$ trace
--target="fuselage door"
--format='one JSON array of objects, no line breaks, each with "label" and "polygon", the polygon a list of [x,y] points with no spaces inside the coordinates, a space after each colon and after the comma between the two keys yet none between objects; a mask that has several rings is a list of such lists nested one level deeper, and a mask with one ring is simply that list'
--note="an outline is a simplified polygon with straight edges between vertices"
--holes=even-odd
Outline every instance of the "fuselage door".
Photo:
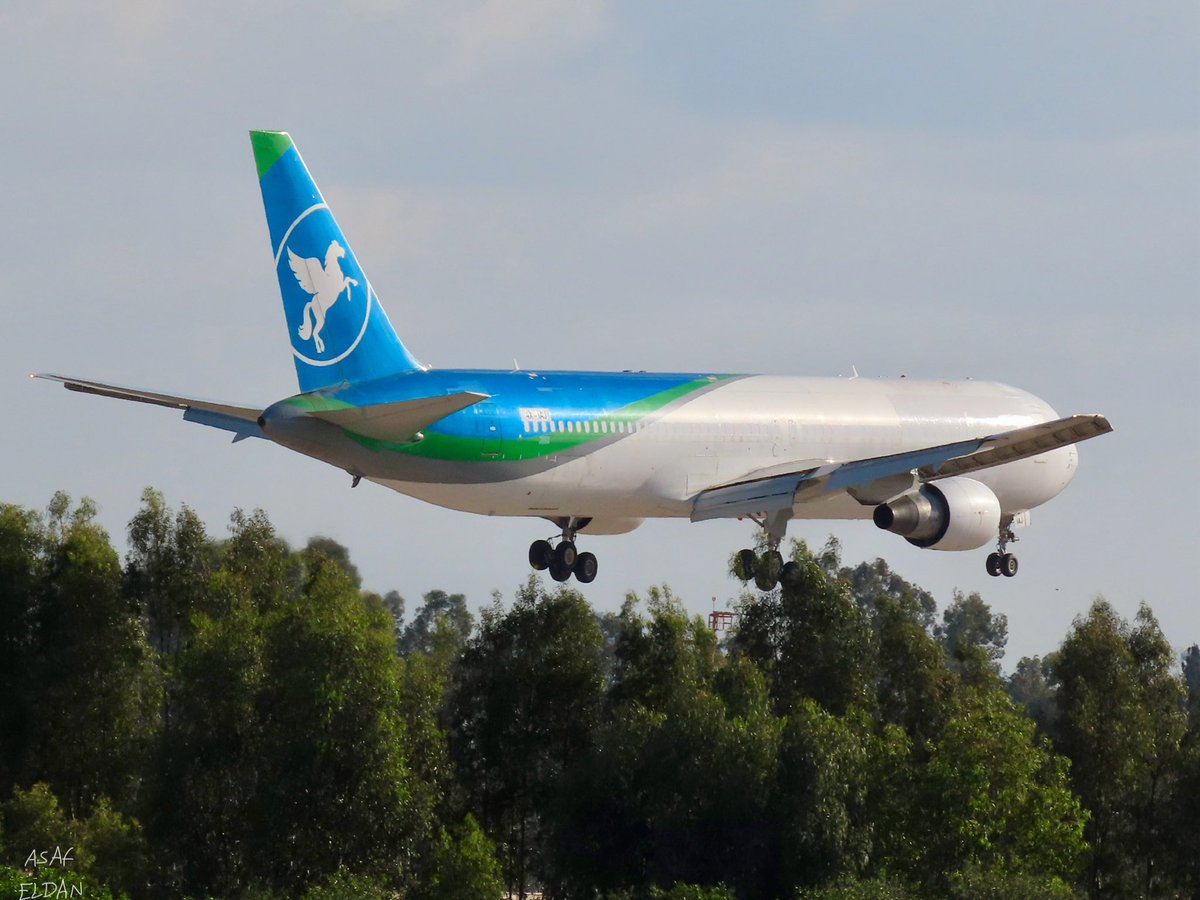
[{"label": "fuselage door", "polygon": [[499,412],[494,402],[485,401],[474,405],[473,409],[476,426],[476,431],[479,441],[479,459],[484,460],[500,460],[503,456],[502,436],[500,428]]}]

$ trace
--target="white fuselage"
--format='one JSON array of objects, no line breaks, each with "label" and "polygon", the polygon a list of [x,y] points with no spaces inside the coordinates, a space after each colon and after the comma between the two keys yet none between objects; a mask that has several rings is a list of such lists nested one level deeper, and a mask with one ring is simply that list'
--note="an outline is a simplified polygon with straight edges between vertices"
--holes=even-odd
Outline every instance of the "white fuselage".
[{"label": "white fuselage", "polygon": [[[701,490],[747,478],[839,461],[870,458],[1000,433],[1054,419],[1055,411],[1041,399],[1011,386],[991,382],[752,376],[731,381],[648,420],[606,446],[575,458],[564,452],[549,470],[501,482],[431,483],[373,477],[383,485],[434,504],[487,515],[596,517],[598,530],[624,531],[646,517],[689,517],[693,499]],[[1076,473],[1078,454],[1072,446],[972,474],[995,492],[1004,513],[1016,513],[1044,503],[1062,491]],[[827,500],[796,505],[795,516],[802,518],[870,518],[872,509],[843,493]],[[551,427],[570,429],[570,419],[552,422]],[[537,440],[535,433],[520,439]]]}]

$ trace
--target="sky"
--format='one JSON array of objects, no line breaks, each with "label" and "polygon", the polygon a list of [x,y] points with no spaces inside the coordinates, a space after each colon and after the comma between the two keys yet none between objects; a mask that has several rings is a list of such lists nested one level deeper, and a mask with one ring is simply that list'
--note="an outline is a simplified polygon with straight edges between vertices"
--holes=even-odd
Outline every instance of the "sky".
[{"label": "sky", "polygon": [[[56,490],[93,498],[118,546],[146,485],[195,510],[218,537],[234,508],[263,508],[293,545],[322,533],[348,546],[368,589],[401,591],[412,608],[430,588],[464,592],[473,608],[525,581],[527,544],[555,530],[541,519],[496,519],[443,510],[365,482],[353,492],[345,473],[259,440],[238,443],[167,410],[69,393],[27,375],[45,371],[263,407],[297,390],[247,130],[290,131],[406,344],[421,361],[439,368],[622,369],[990,379],[1011,383],[1043,397],[1062,414],[1104,412],[1116,432],[1082,445],[1080,475],[1019,534],[1020,575],[994,580],[983,571],[985,554],[921,551],[865,522],[793,522],[788,535],[819,545],[836,535],[848,564],[880,557],[947,605],[956,590],[977,592],[1009,621],[1008,661],[1053,650],[1098,594],[1129,618],[1148,602],[1174,646],[1200,642],[1200,609],[1191,568],[1200,556],[1200,424],[1200,6],[1188,1],[1129,4],[816,0],[810,3],[662,4],[584,0],[328,0],[321,2],[52,1],[0,7],[6,305],[0,387],[7,423],[0,449],[0,501],[42,509]],[[665,582],[698,614],[726,606],[742,587],[725,573],[727,555],[753,540],[750,523],[670,521],[581,544],[599,556],[600,576],[584,593],[598,609],[617,609],[626,592]]]}]

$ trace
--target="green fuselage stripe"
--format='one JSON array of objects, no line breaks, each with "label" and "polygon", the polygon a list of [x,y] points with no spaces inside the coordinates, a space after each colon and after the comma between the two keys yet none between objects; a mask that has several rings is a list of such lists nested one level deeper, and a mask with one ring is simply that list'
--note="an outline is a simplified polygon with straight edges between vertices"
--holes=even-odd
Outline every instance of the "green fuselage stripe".
[{"label": "green fuselage stripe", "polygon": [[[689,382],[631,403],[605,414],[587,418],[593,430],[586,432],[554,430],[546,433],[536,432],[521,434],[517,439],[454,435],[446,434],[431,428],[423,433],[423,439],[414,443],[398,443],[368,437],[346,431],[348,437],[370,450],[391,452],[432,459],[461,462],[530,460],[572,451],[584,445],[633,431],[631,426],[673,402],[699,389],[713,384],[713,379],[705,378]],[[576,417],[564,414],[563,418],[575,421]]]}]

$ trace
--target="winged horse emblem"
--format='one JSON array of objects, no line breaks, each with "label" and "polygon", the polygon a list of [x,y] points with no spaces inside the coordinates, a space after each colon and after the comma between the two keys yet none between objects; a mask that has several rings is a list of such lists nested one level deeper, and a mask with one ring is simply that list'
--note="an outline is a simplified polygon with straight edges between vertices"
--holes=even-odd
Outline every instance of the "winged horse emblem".
[{"label": "winged horse emblem", "polygon": [[320,334],[325,323],[326,313],[345,291],[348,299],[352,299],[351,287],[360,284],[356,279],[343,275],[339,261],[346,256],[346,251],[337,240],[332,240],[326,253],[324,264],[316,258],[302,258],[288,248],[289,264],[300,287],[313,297],[304,307],[298,335],[302,340],[313,340],[317,353],[323,353],[325,348]]}]

